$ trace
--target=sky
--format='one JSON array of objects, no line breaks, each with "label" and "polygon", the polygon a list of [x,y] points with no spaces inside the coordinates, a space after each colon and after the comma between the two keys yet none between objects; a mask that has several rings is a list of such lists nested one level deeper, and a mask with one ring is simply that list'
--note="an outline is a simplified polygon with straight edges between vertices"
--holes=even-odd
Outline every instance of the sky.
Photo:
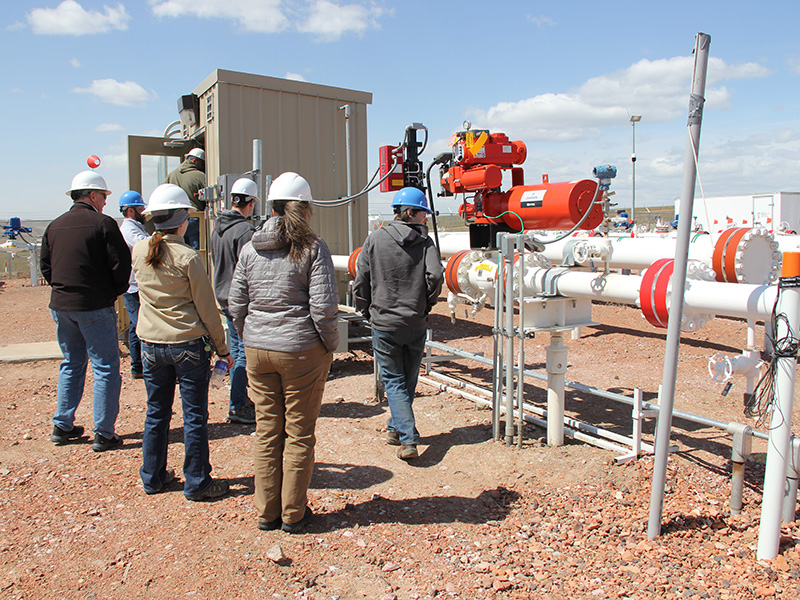
[{"label": "sky", "polygon": [[[527,144],[526,182],[537,184],[546,173],[551,182],[591,178],[594,165],[611,163],[619,169],[611,188],[619,208],[630,207],[632,192],[632,115],[642,115],[636,129],[636,207],[670,205],[681,193],[695,37],[699,31],[712,36],[699,155],[698,197],[800,190],[800,50],[795,27],[800,18],[800,2],[765,0],[757,5],[739,0],[663,1],[506,0],[502,2],[466,0],[149,0],[110,2],[87,0],[25,0],[7,4],[0,19],[2,141],[0,148],[6,191],[0,200],[0,218],[49,219],[67,210],[70,202],[64,193],[91,154],[101,157],[99,171],[114,192],[105,211],[116,217],[115,201],[127,187],[126,135],[160,135],[177,116],[176,101],[218,68],[371,92],[374,100],[367,113],[370,172],[378,167],[378,147],[399,142],[407,125],[420,121],[428,127],[430,142],[422,158],[426,167],[467,119],[476,128],[502,132]],[[387,213],[391,194],[370,194],[370,211]],[[453,206],[443,202],[436,207],[446,214]]]}]

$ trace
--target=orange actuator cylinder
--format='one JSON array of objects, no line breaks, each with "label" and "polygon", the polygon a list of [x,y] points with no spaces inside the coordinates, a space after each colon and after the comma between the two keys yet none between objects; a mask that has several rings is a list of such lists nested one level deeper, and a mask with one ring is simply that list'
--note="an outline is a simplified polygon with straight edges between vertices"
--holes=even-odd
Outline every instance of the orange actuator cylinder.
[{"label": "orange actuator cylinder", "polygon": [[[528,229],[547,229],[551,230],[570,229],[578,223],[588,209],[597,191],[598,182],[593,180],[577,180],[579,181],[549,183],[538,185],[515,186],[503,194],[487,194],[484,198],[484,213],[491,222],[503,222],[515,230]],[[600,194],[590,214],[579,228],[588,230],[593,229],[602,222],[603,216]]]}]

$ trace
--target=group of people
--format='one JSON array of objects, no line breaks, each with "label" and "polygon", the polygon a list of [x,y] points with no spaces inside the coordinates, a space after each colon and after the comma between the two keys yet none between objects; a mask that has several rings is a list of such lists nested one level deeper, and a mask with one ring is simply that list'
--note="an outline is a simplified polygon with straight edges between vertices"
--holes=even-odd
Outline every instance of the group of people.
[{"label": "group of people", "polygon": [[[140,475],[145,493],[158,494],[176,477],[167,460],[169,428],[176,384],[180,388],[184,426],[184,496],[191,501],[219,498],[229,491],[228,482],[211,477],[208,434],[208,392],[212,351],[231,369],[231,400],[228,421],[256,424],[254,451],[255,495],[259,529],[299,532],[313,519],[307,496],[314,465],[315,428],[334,351],[338,345],[338,288],[329,247],[310,227],[313,197],[307,181],[295,173],[285,172],[271,184],[268,198],[274,214],[258,230],[247,221],[259,196],[255,182],[239,178],[231,189],[232,208],[219,214],[209,243],[216,271],[213,286],[198,252],[185,242],[190,210],[197,208],[180,186],[168,182],[157,187],[146,202],[135,190],[124,193],[121,198],[122,226],[102,212],[110,193],[103,178],[91,170],[76,174],[69,192],[74,206],[48,226],[42,241],[41,272],[52,288],[50,306],[64,360],[60,367],[52,443],[59,445],[83,439],[85,428],[74,424],[89,358],[94,374],[94,452],[104,452],[124,444],[115,431],[121,383],[114,302],[122,294],[131,320],[129,339],[132,378],[143,378],[147,394]],[[437,300],[442,284],[441,259],[424,225],[429,211],[422,191],[404,187],[393,202],[396,219],[368,237],[357,262],[355,304],[372,323],[374,352],[384,381],[391,414],[386,443],[398,446],[399,459],[416,459],[419,440],[412,407],[418,372],[423,356],[429,312]],[[228,320],[229,346],[219,312]],[[149,236],[144,225],[149,217],[155,231]]]}]

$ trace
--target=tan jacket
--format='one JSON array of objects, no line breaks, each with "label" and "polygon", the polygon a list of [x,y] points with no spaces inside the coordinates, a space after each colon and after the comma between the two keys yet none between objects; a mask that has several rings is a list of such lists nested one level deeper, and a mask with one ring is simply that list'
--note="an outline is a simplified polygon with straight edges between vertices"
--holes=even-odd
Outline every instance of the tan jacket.
[{"label": "tan jacket", "polygon": [[145,264],[149,240],[143,240],[136,243],[132,250],[135,277],[139,287],[140,309],[136,333],[141,340],[152,343],[171,344],[188,342],[209,334],[217,354],[226,355],[229,351],[211,283],[199,254],[183,242],[182,238],[173,234],[166,234],[163,239],[166,243],[163,263],[158,269]]}]

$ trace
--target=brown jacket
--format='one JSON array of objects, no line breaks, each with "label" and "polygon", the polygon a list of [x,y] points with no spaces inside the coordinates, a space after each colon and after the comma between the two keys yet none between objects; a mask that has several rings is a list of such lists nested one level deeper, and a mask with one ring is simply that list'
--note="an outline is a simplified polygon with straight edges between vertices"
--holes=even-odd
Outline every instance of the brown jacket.
[{"label": "brown jacket", "polygon": [[135,276],[139,287],[140,309],[136,332],[139,338],[150,343],[169,344],[188,342],[209,334],[218,355],[227,355],[229,351],[211,283],[198,253],[183,242],[179,235],[167,234],[163,238],[166,243],[163,264],[156,269],[145,263],[149,240],[141,240],[134,245],[132,253]]}]

